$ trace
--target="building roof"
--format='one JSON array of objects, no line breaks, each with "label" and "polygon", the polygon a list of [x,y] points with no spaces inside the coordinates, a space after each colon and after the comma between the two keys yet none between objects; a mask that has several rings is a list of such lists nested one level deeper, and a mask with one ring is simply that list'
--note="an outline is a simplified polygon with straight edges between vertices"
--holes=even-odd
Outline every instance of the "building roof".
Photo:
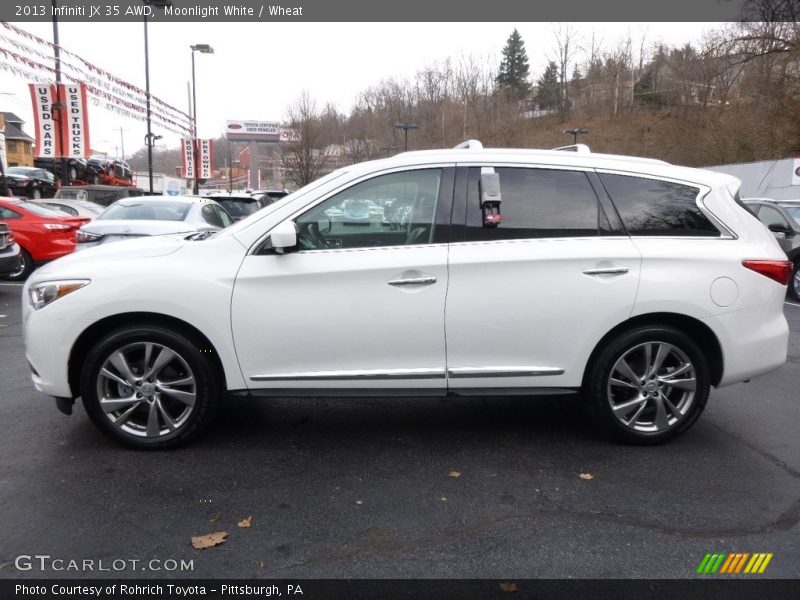
[{"label": "building roof", "polygon": [[33,138],[28,135],[15,125],[8,121],[6,121],[4,131],[6,140],[20,140],[32,142],[34,141]]},{"label": "building roof", "polygon": [[22,125],[26,122],[23,120],[14,113],[10,112],[4,112],[0,111],[3,116],[5,121],[16,124]]},{"label": "building roof", "polygon": [[800,185],[792,185],[794,162],[792,157],[783,159],[731,164],[706,167],[707,169],[732,175],[742,180],[741,198],[770,198],[776,200],[800,200]]}]

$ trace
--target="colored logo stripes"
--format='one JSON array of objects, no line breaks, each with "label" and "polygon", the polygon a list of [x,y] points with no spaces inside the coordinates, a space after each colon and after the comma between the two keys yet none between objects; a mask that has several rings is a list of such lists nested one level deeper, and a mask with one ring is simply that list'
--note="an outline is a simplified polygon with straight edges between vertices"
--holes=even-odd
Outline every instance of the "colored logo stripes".
[{"label": "colored logo stripes", "polygon": [[741,573],[750,574],[760,574],[764,572],[773,556],[773,553],[707,553],[704,557],[697,569],[697,574],[737,574]]}]

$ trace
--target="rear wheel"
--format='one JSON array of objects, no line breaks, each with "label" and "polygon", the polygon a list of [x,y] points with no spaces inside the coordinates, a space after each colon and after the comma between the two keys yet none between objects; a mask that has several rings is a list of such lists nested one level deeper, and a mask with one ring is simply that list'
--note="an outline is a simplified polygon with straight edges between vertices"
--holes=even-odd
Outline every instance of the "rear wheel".
[{"label": "rear wheel", "polygon": [[794,266],[793,276],[788,285],[789,291],[790,296],[795,300],[800,301],[800,260]]},{"label": "rear wheel", "polygon": [[28,251],[23,248],[20,248],[20,263],[18,269],[11,273],[5,275],[3,278],[10,281],[24,281],[34,269],[34,263],[32,258]]},{"label": "rear wheel", "polygon": [[706,404],[710,390],[710,378],[708,362],[697,344],[681,331],[665,326],[643,326],[624,333],[612,340],[598,356],[590,370],[587,391],[592,407],[600,420],[617,438],[630,443],[648,445],[663,443],[685,431],[698,419]]},{"label": "rear wheel", "polygon": [[140,326],[112,332],[101,340],[88,355],[81,375],[81,394],[85,408],[95,425],[115,440],[136,448],[170,448],[184,445],[204,430],[212,419],[221,389],[220,378],[211,362],[200,350],[201,344],[179,332],[155,326]]}]

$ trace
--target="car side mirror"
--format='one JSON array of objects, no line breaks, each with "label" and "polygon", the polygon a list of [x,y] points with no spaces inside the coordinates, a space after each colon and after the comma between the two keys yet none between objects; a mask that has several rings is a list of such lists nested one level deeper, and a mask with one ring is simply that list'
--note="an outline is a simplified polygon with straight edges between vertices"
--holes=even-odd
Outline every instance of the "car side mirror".
[{"label": "car side mirror", "polygon": [[287,220],[279,224],[270,232],[269,239],[269,248],[280,254],[288,253],[297,249],[298,242],[297,239],[297,226],[293,221]]},{"label": "car side mirror", "polygon": [[786,235],[791,235],[793,232],[789,227],[783,224],[774,223],[767,226],[769,230],[775,233],[782,233]]}]

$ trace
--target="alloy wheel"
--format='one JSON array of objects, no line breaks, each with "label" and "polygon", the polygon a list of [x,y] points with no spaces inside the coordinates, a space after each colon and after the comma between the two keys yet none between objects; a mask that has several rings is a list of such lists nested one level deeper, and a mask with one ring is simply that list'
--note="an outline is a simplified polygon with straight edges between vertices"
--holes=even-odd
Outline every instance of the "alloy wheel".
[{"label": "alloy wheel", "polygon": [[156,438],[170,434],[181,428],[188,420],[194,408],[197,395],[197,385],[195,377],[186,360],[173,349],[155,342],[136,342],[123,346],[108,356],[97,374],[96,390],[100,408],[115,428],[134,436]]},{"label": "alloy wheel", "polygon": [[658,341],[652,341],[639,344],[629,349],[616,361],[609,374],[606,389],[607,399],[614,417],[627,428],[643,433],[660,433],[672,428],[688,414],[695,400],[697,388],[696,370],[686,353],[675,345]]}]

